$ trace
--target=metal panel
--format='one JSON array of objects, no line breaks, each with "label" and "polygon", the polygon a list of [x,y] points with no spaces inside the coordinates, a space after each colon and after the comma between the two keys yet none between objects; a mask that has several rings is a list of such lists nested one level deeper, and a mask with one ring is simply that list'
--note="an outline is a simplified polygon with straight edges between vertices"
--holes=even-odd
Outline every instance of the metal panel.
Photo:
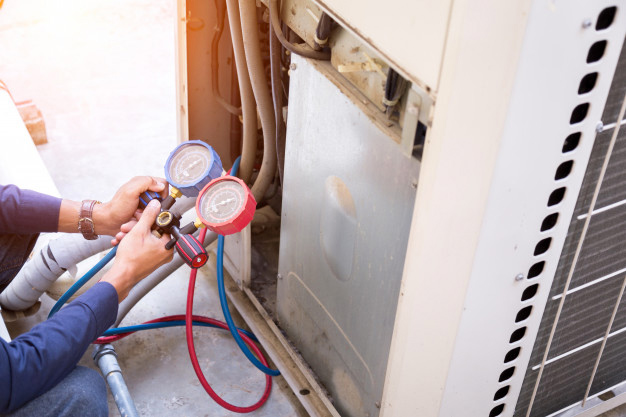
[{"label": "metal panel", "polygon": [[334,71],[329,63],[313,62],[294,56],[291,81],[281,233],[278,292],[278,312],[281,325],[331,393],[340,412],[346,416],[378,415],[392,330],[419,170],[419,161],[404,154],[397,140],[386,135],[353,100],[351,92],[334,84],[326,75]]},{"label": "metal panel", "polygon": [[[512,416],[567,231],[593,143],[594,131],[609,91],[610,81],[620,50],[610,47],[601,61],[592,65],[586,63],[587,51],[600,35],[585,20],[594,20],[609,1],[577,1],[559,2],[536,0],[528,3],[494,2],[455,2],[433,122],[425,151],[395,331],[382,415]],[[584,97],[578,95],[579,82],[591,69],[601,73],[594,90]],[[609,43],[620,45],[624,37],[625,15],[618,15],[614,30],[605,33]],[[572,110],[583,100],[591,104],[586,118],[575,126],[569,124]],[[582,139],[573,153],[563,154],[564,140],[575,130],[582,131]],[[574,167],[564,179],[554,179],[559,166],[570,159]],[[558,212],[560,220],[550,230],[540,230],[547,217]],[[565,192],[558,204],[548,206],[551,195],[561,187]],[[502,9],[497,19],[484,18],[485,11],[493,12],[499,5]],[[462,209],[450,205],[451,201],[463,201]],[[456,242],[453,236],[462,236],[464,241]],[[529,281],[528,273],[538,273]]]},{"label": "metal panel", "polygon": [[[314,0],[345,27],[349,29],[366,42],[376,48],[382,55],[423,88],[427,86],[435,92],[438,88],[440,72],[444,51],[452,0],[388,0],[384,2],[376,0]],[[411,45],[409,53],[406,45]]]}]

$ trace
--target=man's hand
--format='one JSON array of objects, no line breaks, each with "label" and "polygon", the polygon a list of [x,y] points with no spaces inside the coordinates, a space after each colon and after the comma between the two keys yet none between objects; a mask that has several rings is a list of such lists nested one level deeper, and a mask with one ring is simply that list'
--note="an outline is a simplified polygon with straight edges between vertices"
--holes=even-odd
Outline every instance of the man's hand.
[{"label": "man's hand", "polygon": [[[165,179],[146,176],[139,176],[132,179],[121,187],[110,201],[104,204],[94,206],[94,216],[95,234],[115,236],[119,232],[122,225],[132,220],[134,216],[139,216],[141,211],[138,211],[139,195],[148,190],[160,193],[163,198],[167,196],[167,183]],[[115,239],[112,244],[117,244],[119,240]]]},{"label": "man's hand", "polygon": [[115,287],[120,302],[127,296],[131,288],[138,282],[160,266],[172,260],[173,250],[165,250],[165,245],[170,239],[170,235],[163,235],[160,239],[152,234],[151,227],[160,211],[160,203],[154,199],[145,209],[136,223],[120,243],[118,249],[113,267],[106,273],[102,280],[110,283]]},{"label": "man's hand", "polygon": [[[165,179],[147,176],[139,176],[132,179],[121,187],[110,201],[104,204],[95,204],[93,211],[93,219],[96,234],[114,236],[119,232],[122,225],[139,217],[142,213],[138,209],[139,195],[145,191],[153,191],[159,193],[163,198],[167,196],[167,183]],[[79,211],[81,206],[80,202],[64,199],[61,204],[58,223],[58,231],[70,233],[78,232]],[[112,244],[118,244],[120,239],[113,239]]]}]

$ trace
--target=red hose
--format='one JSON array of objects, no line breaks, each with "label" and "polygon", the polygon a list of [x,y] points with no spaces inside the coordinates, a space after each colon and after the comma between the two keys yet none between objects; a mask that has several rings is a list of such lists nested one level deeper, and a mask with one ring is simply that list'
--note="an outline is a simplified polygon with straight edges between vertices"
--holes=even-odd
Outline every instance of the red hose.
[{"label": "red hose", "polygon": [[[191,362],[198,379],[211,398],[221,406],[227,410],[239,413],[248,413],[256,410],[262,406],[267,400],[271,392],[272,384],[272,379],[270,375],[265,375],[266,383],[265,389],[263,395],[255,404],[245,407],[236,406],[229,403],[222,399],[211,387],[207,381],[202,371],[197,358],[193,337],[193,321],[198,321],[210,324],[228,330],[228,325],[221,321],[201,316],[192,315],[193,307],[194,290],[197,274],[197,269],[191,269],[186,309],[186,314],[169,316],[164,317],[145,322],[146,324],[151,323],[181,320],[185,320],[186,339]],[[240,331],[239,334],[264,365],[269,366],[268,362],[261,351],[254,342],[244,333]],[[130,332],[109,336],[101,337],[92,343],[97,344],[102,344],[114,342],[128,336],[135,332]],[[201,231],[199,241],[203,243],[207,230],[205,227]]]},{"label": "red hose", "polygon": [[[253,405],[246,407],[241,407],[233,405],[225,401],[215,393],[207,381],[199,365],[196,354],[192,331],[193,329],[192,316],[194,292],[197,272],[197,269],[192,269],[190,275],[186,312],[186,338],[191,361],[199,381],[211,398],[224,408],[234,412],[243,413],[251,412],[261,407],[267,400],[270,394],[272,385],[272,379],[270,375],[265,375],[266,383],[266,388],[261,398]],[[251,347],[254,352],[265,366],[269,366],[261,351],[249,338],[245,337],[246,344]],[[199,241],[203,244],[207,229],[203,228],[201,232]],[[244,335],[240,332],[243,337]]]},{"label": "red hose", "polygon": [[[110,336],[99,337],[93,344],[103,344],[115,342],[129,336],[136,332],[132,331],[126,333],[122,333]],[[193,315],[193,321],[198,322],[203,322],[227,330],[229,330],[226,323],[218,320],[202,316]],[[167,316],[144,322],[143,324],[185,320],[186,319],[185,315],[179,315]],[[239,333],[249,346],[253,341],[244,333]]]}]

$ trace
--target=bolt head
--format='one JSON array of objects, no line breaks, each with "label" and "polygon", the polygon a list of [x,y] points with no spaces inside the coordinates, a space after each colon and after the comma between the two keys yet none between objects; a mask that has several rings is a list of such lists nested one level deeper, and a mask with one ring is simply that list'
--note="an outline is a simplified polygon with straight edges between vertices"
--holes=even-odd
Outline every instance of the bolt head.
[{"label": "bolt head", "polygon": [[599,121],[596,126],[596,131],[597,133],[601,133],[603,131],[604,127],[603,123],[600,121]]}]

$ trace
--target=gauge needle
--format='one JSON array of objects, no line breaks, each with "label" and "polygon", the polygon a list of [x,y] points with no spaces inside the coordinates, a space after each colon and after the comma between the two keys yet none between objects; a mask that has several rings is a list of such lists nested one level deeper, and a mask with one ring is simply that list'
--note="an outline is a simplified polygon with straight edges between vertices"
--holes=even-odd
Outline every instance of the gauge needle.
[{"label": "gauge needle", "polygon": [[227,204],[233,201],[235,201],[235,198],[230,198],[218,203],[216,203],[212,205],[211,210],[213,212],[218,212],[218,206],[222,206]]},{"label": "gauge needle", "polygon": [[187,177],[190,176],[189,172],[188,170],[192,168],[199,163],[199,160],[195,160],[197,161],[192,162],[187,168],[183,170],[183,175]]}]

